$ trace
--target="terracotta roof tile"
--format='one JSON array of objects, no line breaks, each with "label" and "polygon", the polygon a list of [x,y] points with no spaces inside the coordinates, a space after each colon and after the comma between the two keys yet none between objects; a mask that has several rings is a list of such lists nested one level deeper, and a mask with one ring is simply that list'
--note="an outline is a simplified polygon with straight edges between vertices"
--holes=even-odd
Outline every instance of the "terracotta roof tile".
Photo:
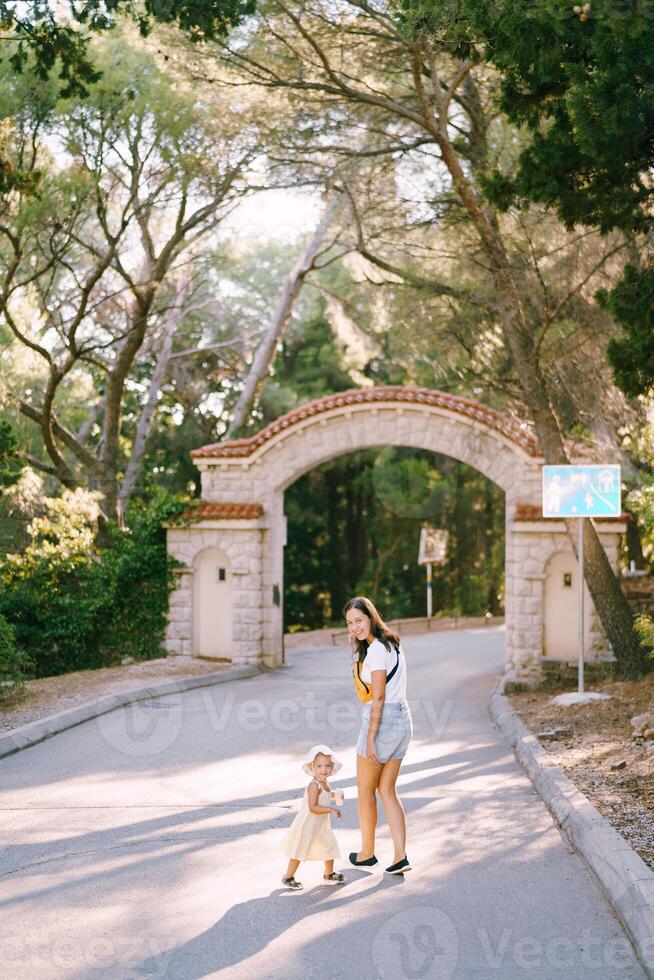
[{"label": "terracotta roof tile", "polygon": [[258,503],[240,503],[236,502],[222,503],[200,500],[192,510],[185,513],[183,518],[192,522],[221,519],[228,520],[255,520],[263,515],[263,506]]},{"label": "terracotta roof tile", "polygon": [[498,432],[518,445],[531,456],[538,457],[540,453],[536,437],[513,418],[481,404],[474,400],[426,388],[395,386],[380,386],[368,388],[355,389],[326,396],[303,405],[283,415],[249,438],[210,444],[191,451],[191,458],[248,457],[262,445],[280,432],[306,419],[337,408],[360,404],[389,403],[421,404],[445,409],[479,422]]}]

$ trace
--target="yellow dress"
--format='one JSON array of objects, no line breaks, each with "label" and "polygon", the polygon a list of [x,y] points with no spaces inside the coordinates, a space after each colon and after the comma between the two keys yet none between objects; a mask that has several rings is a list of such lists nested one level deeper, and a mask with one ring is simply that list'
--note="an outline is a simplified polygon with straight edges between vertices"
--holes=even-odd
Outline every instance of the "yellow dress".
[{"label": "yellow dress", "polygon": [[[310,782],[304,793],[299,810],[286,834],[278,845],[290,858],[300,860],[330,860],[341,856],[335,836],[331,828],[331,813],[313,814],[309,808],[308,793]],[[328,806],[332,803],[328,792],[320,788],[317,805]]]}]

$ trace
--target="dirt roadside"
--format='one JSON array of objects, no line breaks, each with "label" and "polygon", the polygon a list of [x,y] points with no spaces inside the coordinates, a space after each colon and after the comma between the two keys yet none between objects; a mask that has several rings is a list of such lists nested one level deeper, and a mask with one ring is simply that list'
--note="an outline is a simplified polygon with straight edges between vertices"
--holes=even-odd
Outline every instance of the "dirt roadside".
[{"label": "dirt roadside", "polygon": [[6,733],[20,726],[54,713],[106,695],[165,681],[213,673],[231,667],[230,663],[180,655],[161,658],[112,667],[78,671],[62,675],[27,681],[23,695],[3,695],[0,699],[0,733]]},{"label": "dirt roadside", "polygon": [[650,868],[654,869],[654,740],[637,740],[632,737],[631,717],[649,712],[654,714],[654,673],[637,682],[608,680],[585,684],[585,690],[608,693],[612,699],[583,704],[565,706],[553,705],[550,700],[555,694],[576,689],[576,684],[555,685],[549,684],[534,692],[511,693],[506,696],[525,724],[536,736],[555,762],[629,843]]}]

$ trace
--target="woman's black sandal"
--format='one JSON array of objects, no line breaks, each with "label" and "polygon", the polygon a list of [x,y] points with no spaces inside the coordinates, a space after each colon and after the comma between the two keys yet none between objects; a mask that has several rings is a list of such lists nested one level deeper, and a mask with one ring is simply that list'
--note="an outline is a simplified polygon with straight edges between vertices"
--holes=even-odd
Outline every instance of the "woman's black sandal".
[{"label": "woman's black sandal", "polygon": [[412,870],[410,863],[406,855],[402,860],[390,866],[385,869],[386,873],[393,874],[402,874],[406,871]]},{"label": "woman's black sandal", "polygon": [[371,858],[363,860],[357,860],[357,853],[352,851],[349,855],[350,863],[356,867],[368,867],[376,865],[378,863],[378,859],[373,855]]},{"label": "woman's black sandal", "polygon": [[286,887],[297,890],[303,888],[303,886],[300,882],[296,880],[294,876],[286,876],[286,875],[282,877],[282,884]]}]

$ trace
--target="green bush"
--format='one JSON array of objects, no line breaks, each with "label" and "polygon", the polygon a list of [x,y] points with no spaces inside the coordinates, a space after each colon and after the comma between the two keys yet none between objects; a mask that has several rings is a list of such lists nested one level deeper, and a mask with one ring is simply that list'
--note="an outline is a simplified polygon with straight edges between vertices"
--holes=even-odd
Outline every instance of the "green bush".
[{"label": "green bush", "polygon": [[110,590],[109,617],[103,639],[104,655],[131,656],[140,661],[166,654],[163,647],[168,608],[168,597],[174,586],[174,561],[167,555],[164,522],[177,516],[190,506],[187,499],[158,492],[154,499],[147,502],[135,501],[129,509],[127,517],[127,531],[112,527],[112,546],[103,550],[101,563],[106,575]]},{"label": "green bush", "polygon": [[648,651],[648,657],[654,659],[654,622],[649,615],[643,613],[635,618],[635,629],[641,641],[641,646]]},{"label": "green bush", "polygon": [[24,674],[31,670],[33,666],[28,656],[16,647],[14,630],[4,616],[0,615],[0,695],[4,695],[8,691],[16,691],[24,686]]},{"label": "green bush", "polygon": [[165,530],[161,523],[189,507],[186,499],[160,494],[147,504],[137,502],[128,512],[126,530],[113,526],[108,529],[109,543],[101,548],[96,541],[97,502],[93,494],[80,490],[63,492],[62,497],[46,501],[46,516],[33,521],[29,528],[31,543],[22,555],[8,555],[0,564],[0,613],[12,624],[17,648],[32,660],[35,675],[41,677],[116,664],[126,654],[140,660],[166,655],[162,645],[166,626],[168,595],[173,586],[173,563],[166,554]]},{"label": "green bush", "polygon": [[0,486],[11,486],[17,482],[24,465],[18,454],[18,441],[12,426],[5,420],[0,418]]}]

